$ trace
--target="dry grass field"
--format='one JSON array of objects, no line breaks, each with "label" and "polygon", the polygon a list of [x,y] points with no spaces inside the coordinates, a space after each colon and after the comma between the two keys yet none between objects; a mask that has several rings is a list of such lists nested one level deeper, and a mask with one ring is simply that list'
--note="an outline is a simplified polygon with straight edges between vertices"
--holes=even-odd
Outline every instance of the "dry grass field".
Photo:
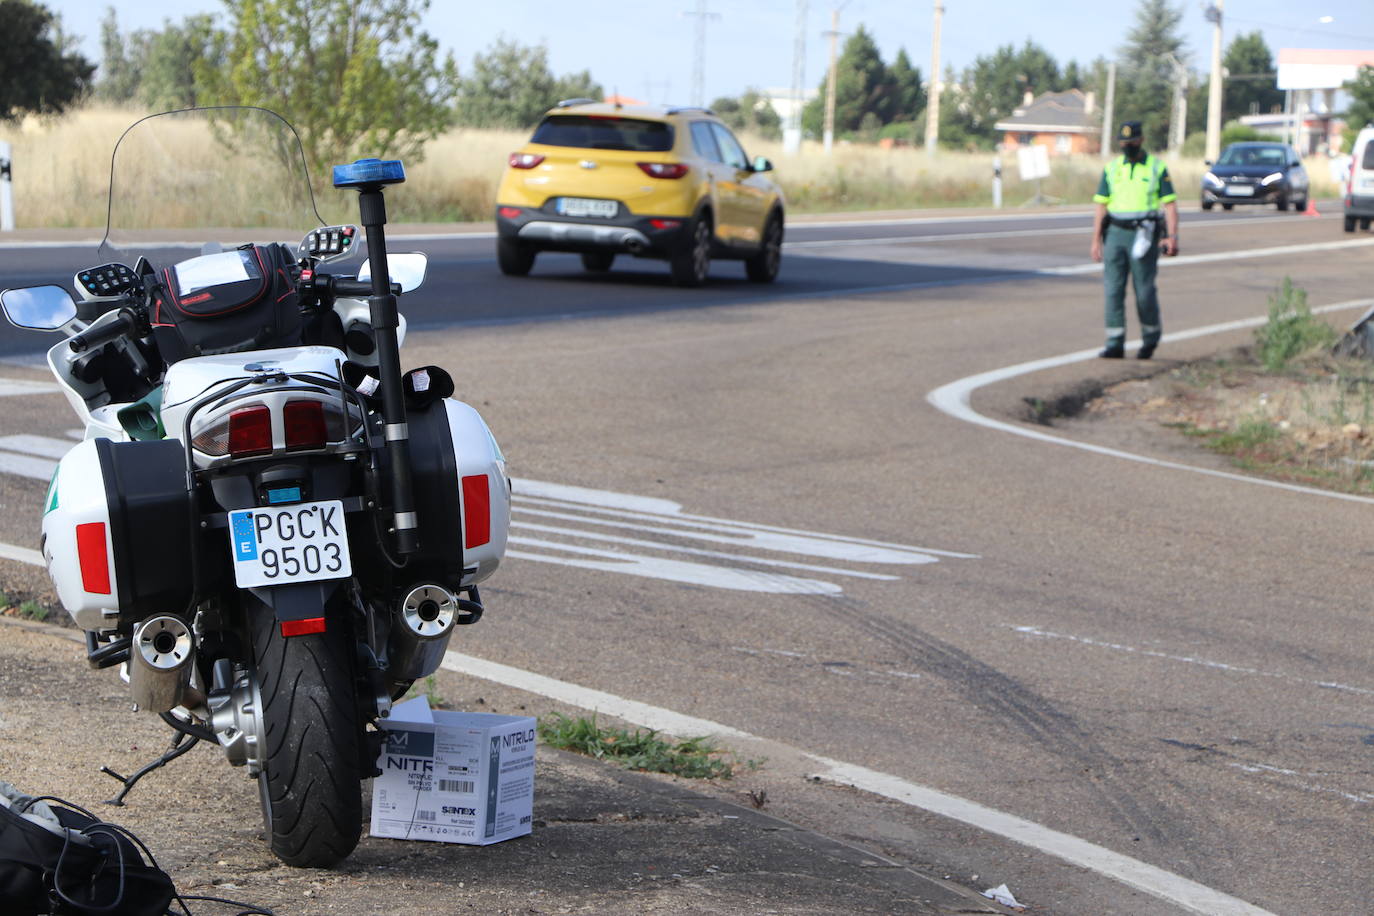
[{"label": "dry grass field", "polygon": [[[819,213],[852,210],[991,206],[994,154],[941,152],[929,157],[922,148],[839,144],[828,157],[818,143],[806,143],[798,153],[786,154],[778,143],[747,136],[743,139],[750,154],[770,157],[792,213]],[[19,228],[104,226],[111,152],[122,131],[142,114],[138,111],[91,107],[59,119],[30,118],[17,125],[0,124],[0,138],[13,144],[15,211]],[[528,132],[457,128],[429,143],[421,161],[408,162],[406,191],[388,196],[389,217],[394,222],[459,222],[489,220],[506,155],[523,144]],[[229,207],[255,225],[272,225],[271,202],[191,200],[197,195],[171,193],[169,187],[148,210],[148,219],[167,225],[193,218],[207,225],[225,225],[214,213]],[[1087,203],[1091,198],[1102,166],[1096,157],[1077,156],[1052,160],[1053,175],[1044,181],[1040,191],[1055,203]],[[187,133],[173,145],[139,161],[142,176],[171,177],[179,149],[191,160],[208,150],[212,137]],[[1015,156],[1002,156],[1004,206],[1014,208],[1031,201],[1036,184],[1018,180]],[[1203,170],[1202,162],[1169,162],[1182,202],[1192,202]],[[317,201],[324,219],[347,219],[336,193],[315,176]],[[1323,159],[1308,162],[1319,197],[1337,194]],[[226,153],[220,161],[222,170],[256,168],[248,158]]]}]

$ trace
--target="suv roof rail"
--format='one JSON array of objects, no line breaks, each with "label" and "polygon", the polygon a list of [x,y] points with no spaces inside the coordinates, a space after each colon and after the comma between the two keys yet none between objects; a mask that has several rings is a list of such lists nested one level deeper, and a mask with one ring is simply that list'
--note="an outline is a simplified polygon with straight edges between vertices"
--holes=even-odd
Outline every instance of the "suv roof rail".
[{"label": "suv roof rail", "polygon": [[695,111],[704,113],[713,116],[717,115],[712,109],[700,106],[674,106],[667,109],[666,114],[671,115],[687,112]]},{"label": "suv roof rail", "polygon": [[580,97],[578,98],[567,99],[557,102],[555,108],[564,108],[586,104],[596,104],[597,100],[589,98]]}]

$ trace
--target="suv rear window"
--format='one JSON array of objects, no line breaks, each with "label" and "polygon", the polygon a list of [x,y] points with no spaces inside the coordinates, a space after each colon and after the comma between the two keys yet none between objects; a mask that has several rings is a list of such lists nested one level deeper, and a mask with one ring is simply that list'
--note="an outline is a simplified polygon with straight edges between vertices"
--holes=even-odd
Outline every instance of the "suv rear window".
[{"label": "suv rear window", "polygon": [[1361,168],[1367,170],[1374,170],[1374,137],[1371,137],[1365,144],[1362,160]]},{"label": "suv rear window", "polygon": [[612,116],[586,115],[556,115],[545,118],[536,129],[530,142],[544,145],[598,149],[656,152],[665,152],[672,149],[674,134],[672,126],[664,122]]}]

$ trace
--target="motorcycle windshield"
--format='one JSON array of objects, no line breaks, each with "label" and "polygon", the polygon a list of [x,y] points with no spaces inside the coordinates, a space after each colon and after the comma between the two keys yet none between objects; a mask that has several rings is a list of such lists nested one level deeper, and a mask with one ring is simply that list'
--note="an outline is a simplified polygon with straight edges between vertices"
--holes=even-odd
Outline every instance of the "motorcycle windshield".
[{"label": "motorcycle windshield", "polygon": [[324,224],[317,210],[302,147],[294,128],[282,117],[266,109],[251,107],[210,107],[172,111],[148,116],[132,124],[117,141],[112,157],[106,233],[99,249],[102,261],[132,264],[142,254],[160,268],[200,252],[208,242],[231,247],[247,242],[281,241],[294,246],[307,232]]}]

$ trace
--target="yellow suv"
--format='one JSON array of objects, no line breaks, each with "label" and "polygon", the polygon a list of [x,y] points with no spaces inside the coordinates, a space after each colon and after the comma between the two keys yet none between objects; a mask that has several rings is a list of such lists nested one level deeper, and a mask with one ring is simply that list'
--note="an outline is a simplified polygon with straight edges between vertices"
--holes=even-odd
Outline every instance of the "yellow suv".
[{"label": "yellow suv", "polygon": [[779,271],[784,227],[784,200],[778,187],[764,175],[773,165],[763,156],[751,161],[731,131],[709,109],[629,106],[576,99],[562,102],[543,117],[526,146],[511,155],[496,197],[497,250],[499,267],[506,275],[528,275],[540,250],[578,252],[587,271],[608,271],[617,253],[668,260],[673,282],[694,287],[705,281],[712,258],[743,260],[749,280],[771,283]]}]

